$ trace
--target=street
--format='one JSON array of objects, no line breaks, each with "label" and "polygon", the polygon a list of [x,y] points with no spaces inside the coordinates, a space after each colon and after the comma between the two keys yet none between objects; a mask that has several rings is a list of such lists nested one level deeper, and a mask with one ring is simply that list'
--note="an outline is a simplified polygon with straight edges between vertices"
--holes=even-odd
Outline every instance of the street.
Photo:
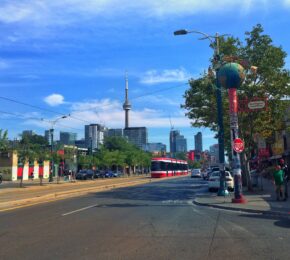
[{"label": "street", "polygon": [[200,194],[207,193],[207,183],[202,180],[186,177],[174,179],[167,179],[157,182],[96,193],[92,193],[86,196],[78,197],[0,213],[0,259],[285,259],[289,259],[290,231],[290,219],[278,217],[215,209],[193,205],[193,199]]}]

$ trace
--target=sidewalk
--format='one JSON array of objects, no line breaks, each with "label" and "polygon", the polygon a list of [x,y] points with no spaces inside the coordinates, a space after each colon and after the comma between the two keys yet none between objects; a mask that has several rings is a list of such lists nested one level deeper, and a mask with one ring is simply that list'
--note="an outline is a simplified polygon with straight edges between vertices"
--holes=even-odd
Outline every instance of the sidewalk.
[{"label": "sidewalk", "polygon": [[253,213],[257,213],[273,215],[282,216],[290,216],[290,198],[286,201],[276,201],[276,197],[274,189],[274,185],[271,181],[266,179],[262,179],[262,186],[254,187],[254,191],[252,192],[247,191],[245,187],[243,193],[248,203],[242,204],[236,204],[231,202],[232,198],[234,198],[234,193],[230,193],[230,196],[222,197],[219,196],[215,193],[209,193],[197,196],[194,201],[194,204],[201,206],[205,206],[222,209],[239,211]]},{"label": "sidewalk", "polygon": [[[41,187],[38,182],[34,180],[35,184],[30,181],[26,181],[23,188],[19,188],[19,183],[15,186],[11,187],[7,184],[0,184],[0,212],[48,202],[51,202],[57,200],[74,197],[88,194],[92,192],[98,192],[111,189],[131,186],[164,180],[165,179],[151,179],[150,175],[137,175],[137,176],[97,179],[91,180],[70,182],[66,181],[62,181],[58,184],[55,182],[52,183],[46,182]],[[173,178],[178,178],[183,176],[170,177]]]}]

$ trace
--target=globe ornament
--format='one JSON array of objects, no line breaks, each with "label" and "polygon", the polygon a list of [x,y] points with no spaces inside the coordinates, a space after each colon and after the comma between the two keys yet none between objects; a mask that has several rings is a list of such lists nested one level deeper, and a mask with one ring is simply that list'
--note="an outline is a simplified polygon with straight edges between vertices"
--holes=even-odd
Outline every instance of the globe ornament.
[{"label": "globe ornament", "polygon": [[219,84],[223,87],[228,89],[233,88],[239,88],[243,81],[245,77],[244,68],[240,64],[232,62],[231,62],[223,65],[219,70],[217,76]]}]

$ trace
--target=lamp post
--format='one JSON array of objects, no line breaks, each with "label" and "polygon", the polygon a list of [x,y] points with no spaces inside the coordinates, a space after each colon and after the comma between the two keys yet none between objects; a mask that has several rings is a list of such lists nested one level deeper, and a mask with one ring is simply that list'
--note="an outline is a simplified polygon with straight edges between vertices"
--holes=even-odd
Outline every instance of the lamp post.
[{"label": "lamp post", "polygon": [[[223,115],[222,102],[221,87],[217,79],[217,75],[220,67],[221,67],[221,63],[219,51],[219,39],[220,35],[216,32],[215,36],[211,36],[205,33],[199,31],[193,30],[190,31],[183,29],[180,30],[176,31],[175,30],[174,35],[183,35],[191,33],[201,34],[203,36],[200,40],[208,39],[214,48],[214,54],[213,67],[216,73],[216,90],[217,108],[218,130],[218,135],[219,157],[219,166],[221,174],[220,175],[220,186],[218,192],[218,196],[225,196],[229,195],[229,194],[226,188],[225,181],[225,166],[224,143],[224,136]],[[225,34],[220,36],[226,36]]]},{"label": "lamp post", "polygon": [[[53,182],[54,163],[53,154],[54,149],[53,145],[54,141],[54,127],[55,125],[59,120],[67,118],[68,116],[65,115],[51,121],[49,121],[51,124],[51,129],[49,129],[50,136],[51,142],[51,166],[49,176],[49,182]],[[57,176],[57,182],[59,182],[59,176]]]},{"label": "lamp post", "polygon": [[237,90],[241,85],[245,77],[244,68],[238,63],[231,62],[223,65],[219,71],[217,77],[223,87],[228,89],[230,110],[229,108],[230,116],[230,127],[232,147],[233,166],[234,180],[234,191],[235,198],[231,199],[233,203],[245,203],[247,202],[245,198],[242,193],[241,168],[240,156],[239,153],[243,151],[244,147],[243,141],[238,138],[239,133],[238,126],[238,107]]}]

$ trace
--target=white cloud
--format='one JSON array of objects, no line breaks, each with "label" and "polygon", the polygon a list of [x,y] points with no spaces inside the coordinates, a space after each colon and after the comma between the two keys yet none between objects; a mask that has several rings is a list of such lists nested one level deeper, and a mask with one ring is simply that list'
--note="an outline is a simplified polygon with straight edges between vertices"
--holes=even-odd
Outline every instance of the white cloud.
[{"label": "white cloud", "polygon": [[[70,123],[73,126],[80,126],[84,125],[84,122],[73,119],[75,118],[79,118],[86,121],[105,124],[109,128],[124,128],[124,112],[122,106],[120,102],[116,100],[105,99],[103,100],[87,100],[83,102],[77,102],[72,104],[70,113],[71,117],[66,121],[66,124]],[[150,128],[161,127],[170,127],[168,116],[167,112],[164,112],[150,108],[144,108],[140,110],[132,109],[129,114],[130,116],[130,126],[145,126]],[[189,127],[190,125],[189,120],[182,114],[178,114],[171,117],[176,127]]]},{"label": "white cloud", "polygon": [[180,68],[180,69],[165,70],[158,72],[160,71],[154,70],[150,70],[146,72],[145,73],[140,80],[140,83],[152,85],[155,84],[165,83],[172,82],[187,82],[191,77],[190,73],[185,70],[184,68]]},{"label": "white cloud", "polygon": [[290,7],[290,0],[283,0],[284,5],[288,7]]},{"label": "white cloud", "polygon": [[[54,24],[59,23],[64,24],[73,22],[82,19],[98,16],[105,16],[107,17],[124,15],[124,13],[133,13],[145,16],[158,17],[168,16],[177,15],[175,16],[190,15],[201,12],[210,13],[219,11],[236,10],[238,9],[242,12],[268,5],[272,2],[268,0],[238,0],[234,1],[230,0],[220,0],[217,2],[210,0],[205,0],[201,1],[197,0],[141,0],[137,1],[125,0],[120,4],[120,0],[61,0],[15,0],[13,2],[6,0],[0,9],[0,21],[6,23],[10,23],[22,21],[34,21],[39,25]],[[285,5],[289,4],[289,0],[284,0]]]},{"label": "white cloud", "polygon": [[52,106],[56,106],[60,105],[64,103],[64,97],[62,95],[58,94],[52,94],[44,98],[44,100],[48,105]]}]

